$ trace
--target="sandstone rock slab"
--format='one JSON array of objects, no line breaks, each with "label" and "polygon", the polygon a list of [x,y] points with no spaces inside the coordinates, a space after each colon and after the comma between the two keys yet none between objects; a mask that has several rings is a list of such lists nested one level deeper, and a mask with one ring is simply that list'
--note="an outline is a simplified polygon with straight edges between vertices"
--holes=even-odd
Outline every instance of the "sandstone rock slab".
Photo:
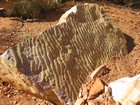
[{"label": "sandstone rock slab", "polygon": [[21,89],[31,93],[36,96],[40,98],[48,100],[58,105],[65,104],[63,103],[71,104],[75,101],[78,94],[78,91],[81,85],[89,73],[94,69],[109,59],[113,57],[119,57],[127,54],[126,41],[122,32],[116,27],[112,23],[98,5],[94,4],[78,4],[72,8],[72,12],[70,12],[66,15],[63,15],[60,20],[66,20],[59,22],[59,24],[41,33],[41,35],[37,37],[32,37],[21,43],[12,48],[8,49],[2,56],[1,54],[0,63],[0,77],[4,78],[8,81],[12,83]]}]

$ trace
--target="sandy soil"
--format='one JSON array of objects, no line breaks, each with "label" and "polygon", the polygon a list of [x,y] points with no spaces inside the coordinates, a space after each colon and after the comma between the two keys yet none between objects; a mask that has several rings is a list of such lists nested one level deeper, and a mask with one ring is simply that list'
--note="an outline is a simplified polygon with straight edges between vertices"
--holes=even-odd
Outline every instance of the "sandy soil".
[{"label": "sandy soil", "polygon": [[[111,60],[107,62],[107,68],[110,69],[110,73],[101,77],[106,83],[110,83],[109,82],[125,76],[132,76],[137,74],[140,73],[140,10],[134,10],[106,2],[97,3],[102,6],[102,7],[106,13],[111,19],[113,23],[121,29],[124,33],[128,42],[128,48],[129,54],[124,57],[120,58],[114,58]],[[36,20],[32,21],[31,20],[25,21],[19,18],[11,18],[7,17],[3,18],[1,16],[0,21],[0,54],[1,54],[7,49],[14,46],[18,43],[24,40],[29,37],[33,36],[34,37],[38,35],[44,30],[49,28],[55,25],[60,17],[64,12],[66,10],[76,3],[70,2],[65,4],[63,4],[61,9],[51,11],[46,17],[45,19]],[[15,89],[16,88],[7,83],[2,80],[0,80],[0,105],[45,105],[48,103],[47,102],[34,97],[29,94],[23,92]]]}]

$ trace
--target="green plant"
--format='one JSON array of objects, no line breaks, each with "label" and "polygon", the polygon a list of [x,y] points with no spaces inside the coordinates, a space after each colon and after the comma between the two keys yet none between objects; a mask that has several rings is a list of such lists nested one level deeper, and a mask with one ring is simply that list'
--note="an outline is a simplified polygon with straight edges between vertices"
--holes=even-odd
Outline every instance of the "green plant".
[{"label": "green plant", "polygon": [[16,2],[15,1],[13,8],[14,8],[12,13],[11,16],[18,17],[20,17],[24,19],[36,18],[40,18],[44,16],[48,11],[54,8],[59,7],[60,4],[65,2],[68,1],[73,1],[71,0],[20,0]]},{"label": "green plant", "polygon": [[30,18],[34,18],[38,17],[39,13],[40,13],[40,9],[34,4],[32,4],[32,2],[24,0],[20,2],[15,2],[13,11],[11,15],[11,16],[20,17],[24,19]]},{"label": "green plant", "polygon": [[125,6],[124,4],[125,7],[136,8],[140,8],[140,0],[125,0]]},{"label": "green plant", "polygon": [[11,16],[18,17],[20,17],[24,19],[33,18],[39,18],[43,16],[45,14],[51,9],[54,8],[55,2],[55,0],[21,0],[19,1],[14,3],[14,8],[12,13]]}]

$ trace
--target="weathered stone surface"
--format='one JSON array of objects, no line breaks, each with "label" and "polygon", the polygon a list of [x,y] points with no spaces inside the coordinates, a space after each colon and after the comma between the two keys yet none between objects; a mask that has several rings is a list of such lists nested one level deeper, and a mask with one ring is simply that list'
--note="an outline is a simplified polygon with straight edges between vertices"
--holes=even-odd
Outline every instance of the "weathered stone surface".
[{"label": "weathered stone surface", "polygon": [[[72,8],[75,8],[76,12],[69,13],[65,18],[66,21],[60,23],[56,26],[45,31],[38,37],[35,37],[28,39],[24,42],[19,44],[13,48],[9,49],[1,56],[0,61],[0,77],[4,78],[8,81],[18,86],[19,88],[29,92],[39,97],[50,101],[58,105],[65,103],[69,104],[74,102],[78,94],[78,91],[81,85],[89,73],[94,69],[109,59],[113,57],[118,57],[127,54],[126,45],[126,41],[122,33],[118,28],[113,25],[98,5],[94,4],[80,4]],[[60,20],[62,20],[63,16],[62,17]]]}]

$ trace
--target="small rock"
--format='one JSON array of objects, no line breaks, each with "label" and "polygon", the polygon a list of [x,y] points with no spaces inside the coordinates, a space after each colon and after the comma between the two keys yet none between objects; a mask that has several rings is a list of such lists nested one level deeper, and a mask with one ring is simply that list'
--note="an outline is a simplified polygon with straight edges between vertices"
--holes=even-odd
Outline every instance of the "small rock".
[{"label": "small rock", "polygon": [[118,101],[117,100],[116,105],[120,105],[122,104]]},{"label": "small rock", "polygon": [[75,105],[84,105],[84,99],[82,98],[78,98],[75,103]]},{"label": "small rock", "polygon": [[15,94],[16,93],[20,92],[18,90],[14,90]]},{"label": "small rock", "polygon": [[17,101],[12,102],[14,103],[14,105],[18,103]]},{"label": "small rock", "polygon": [[[108,105],[117,105],[117,103],[112,99],[114,98],[110,97],[108,99]],[[119,103],[118,101],[118,105],[122,105]]]},{"label": "small rock", "polygon": [[111,88],[107,86],[105,86],[105,91],[106,97],[110,97],[111,95]]},{"label": "small rock", "polygon": [[2,84],[4,86],[8,86],[9,84],[7,82],[3,81]]},{"label": "small rock", "polygon": [[88,103],[88,105],[98,105],[93,101],[95,100],[89,100]]},{"label": "small rock", "polygon": [[3,90],[5,92],[7,92],[9,90],[8,87],[4,87]]},{"label": "small rock", "polygon": [[9,98],[12,96],[9,94],[6,96]]},{"label": "small rock", "polygon": [[140,12],[135,13],[138,15],[140,15]]},{"label": "small rock", "polygon": [[30,97],[34,100],[37,98],[35,97]]},{"label": "small rock", "polygon": [[78,98],[82,98],[83,97],[82,92],[83,91],[81,87],[80,90],[78,97]]},{"label": "small rock", "polygon": [[103,84],[99,78],[96,78],[95,82],[93,82],[95,83],[91,85],[91,90],[90,88],[88,99],[92,99],[97,97],[102,91],[103,93],[104,87],[104,85]]}]

